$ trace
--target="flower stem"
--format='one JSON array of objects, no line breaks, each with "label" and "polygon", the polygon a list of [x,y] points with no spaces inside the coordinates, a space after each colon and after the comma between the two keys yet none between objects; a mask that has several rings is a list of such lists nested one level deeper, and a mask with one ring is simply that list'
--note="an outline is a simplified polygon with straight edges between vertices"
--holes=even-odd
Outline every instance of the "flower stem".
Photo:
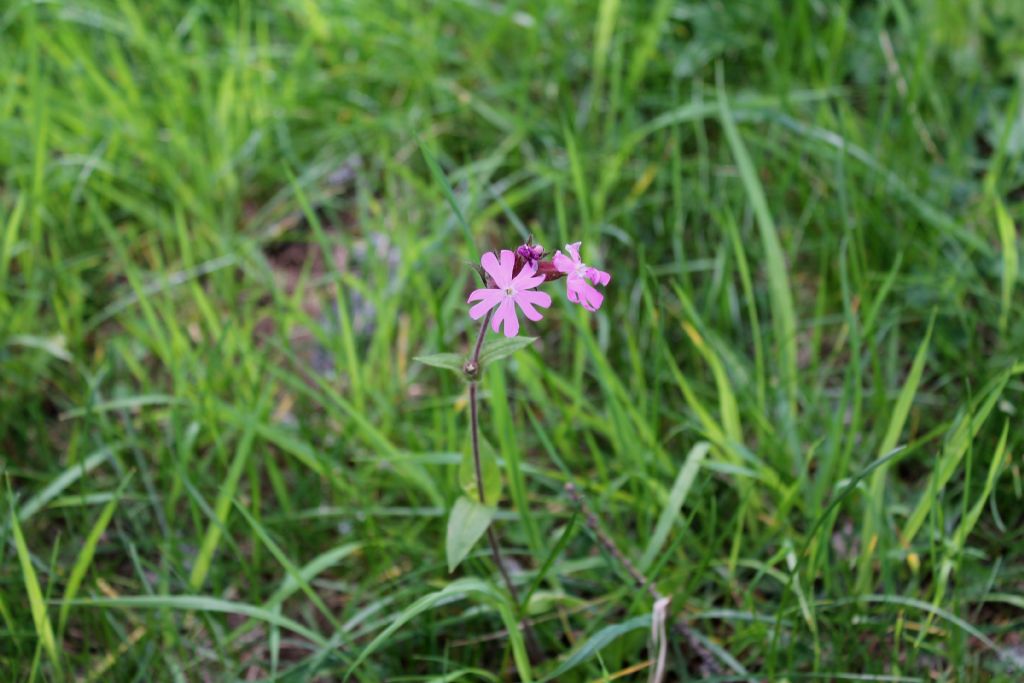
[{"label": "flower stem", "polygon": [[[479,444],[479,422],[477,402],[478,390],[476,379],[469,381],[470,422],[472,451],[478,494],[481,504],[486,504]],[[502,557],[497,537],[493,525],[488,527],[487,534],[493,561],[502,576],[515,607],[516,613],[520,615],[525,606],[520,603],[519,594],[506,569]],[[541,652],[538,642],[531,626],[525,618],[521,618],[521,623],[525,636],[530,658],[535,662],[540,660]],[[482,345],[493,310],[484,317],[470,362],[478,368]]]}]

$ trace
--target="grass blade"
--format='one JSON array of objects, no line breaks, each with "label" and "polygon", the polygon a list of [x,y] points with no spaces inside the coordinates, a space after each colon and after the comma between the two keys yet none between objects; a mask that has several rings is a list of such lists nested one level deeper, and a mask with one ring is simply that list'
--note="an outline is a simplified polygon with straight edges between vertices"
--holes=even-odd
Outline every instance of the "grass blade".
[{"label": "grass blade", "polygon": [[692,447],[683,465],[680,469],[645,551],[639,563],[639,569],[644,572],[649,568],[663,546],[674,523],[678,517],[681,509],[700,469],[702,463],[710,448],[710,443],[701,441]]},{"label": "grass blade", "polygon": [[625,634],[640,630],[650,629],[651,619],[650,613],[630,619],[625,622],[604,627],[589,638],[552,672],[548,674],[542,679],[541,683],[557,680],[566,673],[595,656],[609,644]]},{"label": "grass blade", "polygon": [[70,604],[75,598],[95,555],[96,548],[102,536],[110,522],[125,490],[133,475],[129,473],[118,487],[113,496],[104,506],[90,530],[76,559],[68,578],[64,593],[63,601],[59,613],[57,632],[59,637],[63,635]]},{"label": "grass blade", "polygon": [[[11,504],[9,511],[16,550],[22,574],[23,581],[36,633],[40,643],[58,674],[58,679],[61,669],[61,665],[56,646],[56,642],[51,622],[48,615],[42,591],[32,563],[31,555],[27,545],[15,510]],[[8,492],[9,498],[13,497],[10,491],[10,484],[8,480]]]},{"label": "grass blade", "polygon": [[21,522],[25,522],[33,515],[61,494],[70,486],[108,460],[121,447],[113,445],[104,448],[88,456],[80,462],[71,465],[48,485],[23,504],[18,511],[18,518]]},{"label": "grass blade", "polygon": [[909,546],[923,525],[927,517],[937,500],[937,494],[942,491],[953,476],[970,445],[995,407],[1012,375],[1024,373],[1024,364],[1017,364],[994,382],[993,386],[976,401],[976,405],[969,406],[970,420],[965,417],[958,422],[943,449],[943,453],[935,467],[929,484],[901,530],[901,543],[905,546]]},{"label": "grass blade", "polygon": [[434,156],[423,142],[419,139],[418,143],[425,161],[435,181],[442,189],[448,203],[465,233],[467,247],[471,254],[475,254],[477,250],[471,227],[458,204],[453,191],[444,172]]},{"label": "grass blade", "polygon": [[[857,585],[860,592],[867,592],[868,584],[871,575],[872,561],[881,528],[885,495],[885,478],[889,468],[883,466],[877,468],[871,476],[862,524],[861,551],[858,561],[858,572]],[[918,348],[904,384],[893,407],[887,428],[879,448],[879,457],[895,448],[904,428],[913,400],[918,390],[927,356],[935,318],[934,312],[924,337]]]},{"label": "grass blade", "polygon": [[214,517],[210,522],[203,539],[189,578],[189,586],[194,590],[198,590],[204,584],[229,516],[233,500],[250,453],[255,433],[253,420],[249,417],[226,478],[219,491],[214,510]]},{"label": "grass blade", "polygon": [[1001,303],[1001,311],[999,321],[999,329],[1001,333],[1005,333],[1007,329],[1012,302],[1013,288],[1019,276],[1019,260],[1016,230],[1013,222],[1002,201],[997,198],[995,202],[997,225],[1001,245],[1003,269],[1002,276]]},{"label": "grass blade", "polygon": [[285,616],[255,605],[199,595],[177,595],[157,594],[142,596],[127,596],[108,598],[79,598],[70,603],[72,607],[93,607],[102,608],[175,610],[184,611],[196,611],[242,615],[288,630],[320,647],[326,647],[329,643],[320,634]]},{"label": "grass blade", "polygon": [[518,624],[506,600],[489,584],[475,578],[464,578],[456,581],[440,590],[421,597],[392,618],[389,625],[368,644],[348,669],[345,676],[346,679],[371,655],[389,640],[392,635],[417,616],[435,607],[438,603],[447,602],[469,594],[476,594],[486,599],[496,607],[509,630],[508,634],[521,679],[528,682],[532,680],[529,663]]},{"label": "grass blade", "polygon": [[723,128],[757,221],[766,265],[778,362],[779,380],[785,390],[791,417],[796,415],[797,385],[797,350],[796,343],[797,319],[784,256],[775,223],[755,167],[732,116],[724,83],[724,71],[720,64],[716,71],[718,94],[719,114]]}]

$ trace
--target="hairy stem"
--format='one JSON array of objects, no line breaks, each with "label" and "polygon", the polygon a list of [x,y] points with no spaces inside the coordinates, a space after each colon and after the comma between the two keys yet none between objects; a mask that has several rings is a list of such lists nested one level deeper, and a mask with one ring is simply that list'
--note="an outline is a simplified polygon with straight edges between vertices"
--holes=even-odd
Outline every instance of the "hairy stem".
[{"label": "hairy stem", "polygon": [[[479,421],[477,401],[478,393],[477,380],[469,381],[470,423],[472,452],[476,478],[478,496],[482,504],[486,504],[479,444]],[[487,535],[493,560],[499,571],[516,608],[516,612],[520,614],[525,606],[520,603],[519,594],[508,573],[502,558],[497,536],[492,525],[487,528]],[[532,628],[524,617],[521,621],[530,658],[535,662],[540,660],[541,652],[538,642]],[[470,362],[475,372],[479,372],[479,358],[487,327],[493,313],[493,310],[484,317]]]},{"label": "hairy stem", "polygon": [[478,365],[483,342],[486,335],[488,323],[489,323],[495,309],[493,309],[487,313],[480,328],[472,357],[472,363]]}]

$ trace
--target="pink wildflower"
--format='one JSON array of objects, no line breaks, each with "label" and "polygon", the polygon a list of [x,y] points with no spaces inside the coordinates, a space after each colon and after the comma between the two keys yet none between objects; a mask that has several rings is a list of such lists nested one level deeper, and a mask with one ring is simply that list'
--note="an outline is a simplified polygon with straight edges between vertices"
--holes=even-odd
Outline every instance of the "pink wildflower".
[{"label": "pink wildflower", "polygon": [[596,311],[602,304],[604,296],[594,287],[590,283],[597,285],[607,285],[611,279],[608,273],[586,265],[581,260],[579,253],[581,242],[566,244],[566,250],[571,256],[564,255],[561,251],[557,251],[553,258],[553,263],[556,269],[567,276],[567,293],[570,301],[581,304],[587,311]]},{"label": "pink wildflower", "polygon": [[481,288],[474,291],[469,295],[468,302],[480,301],[469,310],[470,318],[475,320],[482,317],[493,308],[498,307],[491,321],[492,329],[497,332],[502,324],[505,337],[515,337],[519,331],[519,324],[515,308],[517,304],[529,321],[539,321],[543,316],[534,306],[548,308],[551,304],[551,297],[546,293],[532,290],[545,281],[545,276],[536,274],[536,265],[526,265],[514,277],[515,255],[511,250],[502,250],[499,261],[492,252],[485,253],[481,259],[481,265],[494,283],[494,288]]}]

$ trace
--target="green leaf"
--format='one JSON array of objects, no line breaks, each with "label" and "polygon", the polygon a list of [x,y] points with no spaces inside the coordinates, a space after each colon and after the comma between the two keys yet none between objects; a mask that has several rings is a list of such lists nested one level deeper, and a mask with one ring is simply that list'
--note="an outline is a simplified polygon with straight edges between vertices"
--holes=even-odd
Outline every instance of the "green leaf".
[{"label": "green leaf", "polygon": [[227,475],[222,484],[214,508],[214,517],[210,521],[203,538],[189,577],[189,586],[194,590],[199,590],[206,580],[223,533],[226,527],[231,509],[231,505],[252,449],[255,433],[253,421],[249,418],[246,422],[245,429],[237,447]]},{"label": "green leaf", "polygon": [[598,631],[573,653],[559,666],[545,677],[541,682],[556,680],[564,674],[577,666],[590,659],[609,644],[624,634],[639,630],[646,630],[650,628],[651,620],[651,614],[646,614],[634,618],[622,623],[605,627]]},{"label": "green leaf", "polygon": [[66,490],[77,481],[89,474],[96,468],[104,463],[115,453],[123,447],[119,445],[111,445],[101,449],[78,462],[70,465],[48,485],[22,505],[18,511],[18,520],[24,522]]},{"label": "green leaf", "polygon": [[139,596],[125,596],[113,598],[80,598],[69,602],[74,607],[120,608],[127,609],[147,609],[213,612],[246,616],[290,631],[320,647],[327,647],[329,643],[321,634],[285,616],[255,605],[199,595],[178,595],[155,594]]},{"label": "green leaf", "polygon": [[455,197],[452,189],[443,170],[437,161],[435,156],[421,140],[417,140],[421,151],[429,169],[436,182],[440,185],[446,198],[467,238],[467,246],[471,252],[477,251],[470,224],[466,219]]},{"label": "green leaf", "polygon": [[[858,570],[857,585],[860,592],[868,592],[872,575],[872,561],[875,549],[879,541],[878,537],[883,529],[883,516],[887,471],[888,467],[880,467],[873,472],[869,484],[868,503],[864,512],[861,533],[861,552],[858,558]],[[892,451],[896,446],[906,422],[924,370],[935,320],[934,310],[924,337],[918,348],[904,384],[891,411],[888,425],[879,448],[879,456]]]},{"label": "green leaf", "polygon": [[465,497],[460,497],[455,503],[449,517],[446,544],[446,552],[449,572],[453,572],[488,528],[494,516],[495,508],[486,506]]},{"label": "green leaf", "polygon": [[798,369],[797,362],[797,321],[793,296],[787,271],[785,256],[774,220],[758,172],[735,123],[725,91],[723,70],[720,64],[716,72],[720,120],[759,229],[765,264],[777,352],[779,378],[788,398],[790,418],[796,413]]},{"label": "green leaf", "polygon": [[942,455],[934,466],[930,482],[922,494],[915,508],[903,525],[900,541],[905,545],[909,545],[920,530],[931,511],[933,506],[939,499],[938,493],[944,489],[955,473],[972,442],[996,406],[1010,379],[1015,375],[1024,372],[1024,364],[1017,364],[994,381],[991,388],[980,393],[973,403],[969,405],[966,412],[951,429],[942,450]]},{"label": "green leaf", "polygon": [[483,346],[480,357],[480,366],[485,366],[489,363],[505,358],[511,355],[517,351],[530,345],[537,340],[537,337],[517,337],[507,338],[499,338],[486,341]]},{"label": "green leaf", "polygon": [[461,374],[466,359],[460,355],[452,353],[439,353],[413,357],[415,361],[431,366],[452,370]]},{"label": "green leaf", "polygon": [[522,605],[524,609],[528,609],[531,598],[545,579],[549,570],[557,558],[565,548],[572,536],[579,512],[575,512],[568,522],[565,526],[559,539],[546,558],[540,568],[536,573],[534,578],[530,586],[522,600]]},{"label": "green leaf", "polygon": [[1018,278],[1019,270],[1016,230],[1013,221],[1002,202],[997,198],[995,202],[998,230],[1001,244],[1003,264],[1001,300],[1001,311],[999,321],[999,329],[1001,333],[1006,333],[1012,303],[1013,287]]},{"label": "green leaf", "polygon": [[[32,562],[31,555],[20,526],[17,514],[12,505],[9,510],[16,552],[22,572],[25,595],[27,599],[36,633],[43,648],[46,652],[59,675],[61,668],[52,625],[48,615],[42,591]],[[9,500],[13,498],[8,480],[8,496]]]},{"label": "green leaf", "polygon": [[425,595],[408,606],[392,618],[388,626],[372,640],[356,659],[346,672],[345,679],[379,648],[390,640],[391,636],[418,615],[431,609],[439,603],[445,604],[457,598],[474,595],[493,605],[498,611],[505,625],[520,679],[529,683],[532,678],[528,659],[518,623],[506,599],[488,583],[474,577],[466,577],[453,582],[441,590]]},{"label": "green leaf", "polygon": [[648,569],[662,548],[675,521],[680,515],[680,510],[699,471],[702,463],[710,447],[709,442],[698,442],[690,451],[678,474],[671,491],[666,505],[663,509],[647,547],[639,564],[641,571]]},{"label": "green leaf", "polygon": [[110,501],[102,509],[85,540],[69,575],[64,594],[64,601],[60,608],[59,615],[57,633],[63,634],[71,602],[76,596],[95,555],[97,546],[113,515],[132,476],[130,471],[119,485]]},{"label": "green leaf", "polygon": [[467,443],[463,450],[459,471],[459,483],[464,492],[471,500],[488,505],[497,505],[502,491],[502,478],[493,447],[484,437],[480,436],[480,449],[481,471],[483,479],[484,499],[480,501],[479,488],[477,484],[476,470],[472,453],[471,441],[467,438]]}]

